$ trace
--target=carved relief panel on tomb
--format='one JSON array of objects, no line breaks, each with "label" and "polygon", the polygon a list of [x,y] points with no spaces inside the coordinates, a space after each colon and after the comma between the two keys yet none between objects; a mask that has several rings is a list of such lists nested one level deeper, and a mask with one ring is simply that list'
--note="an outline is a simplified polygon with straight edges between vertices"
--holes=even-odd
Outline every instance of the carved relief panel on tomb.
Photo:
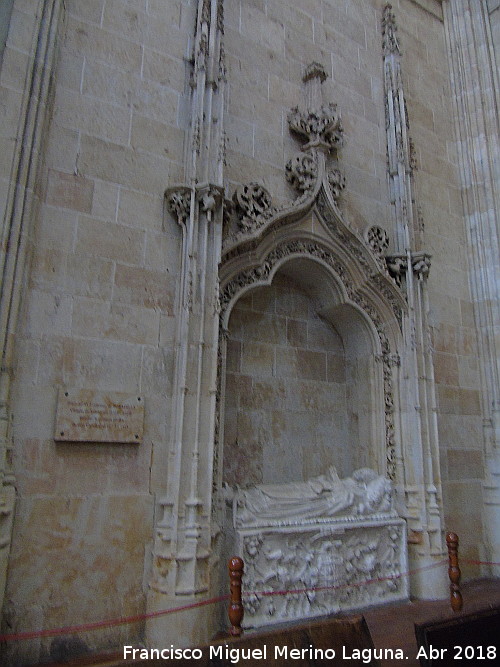
[{"label": "carved relief panel on tomb", "polygon": [[400,519],[393,519],[382,525],[376,522],[324,524],[319,527],[306,527],[283,529],[266,528],[259,531],[241,531],[239,547],[245,562],[245,585],[246,589],[244,627],[254,627],[360,608],[371,604],[406,599],[408,593],[406,579],[399,576],[406,570],[405,523]]},{"label": "carved relief panel on tomb", "polygon": [[253,627],[352,609],[369,604],[399,600],[407,597],[406,562],[406,534],[404,521],[396,516],[393,505],[391,484],[387,479],[366,468],[358,470],[349,478],[340,479],[335,469],[331,467],[326,473],[303,482],[273,485],[258,485],[247,490],[236,490],[232,498],[236,553],[241,553],[245,563],[245,626]]}]

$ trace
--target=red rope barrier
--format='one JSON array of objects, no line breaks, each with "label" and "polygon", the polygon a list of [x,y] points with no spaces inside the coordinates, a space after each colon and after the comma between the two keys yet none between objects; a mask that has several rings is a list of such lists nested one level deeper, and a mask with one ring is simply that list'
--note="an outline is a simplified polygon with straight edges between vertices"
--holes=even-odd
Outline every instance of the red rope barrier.
[{"label": "red rope barrier", "polygon": [[[78,625],[38,631],[24,632],[13,634],[0,634],[0,642],[26,640],[68,634],[72,634],[139,622],[150,618],[154,618],[228,600],[230,596],[228,594],[193,603],[178,607],[126,617]],[[371,579],[360,582],[348,584],[300,589],[293,590],[271,591],[243,592],[243,597],[254,595],[266,596],[294,594],[312,592],[318,592],[353,587],[359,587],[382,581],[393,580],[408,576],[420,571],[437,567],[447,563],[447,559],[433,564],[412,570],[396,575]]]},{"label": "red rope barrier", "polygon": [[479,565],[498,566],[500,566],[500,562],[492,562],[482,561],[470,559],[461,558],[461,562],[464,563]]},{"label": "red rope barrier", "polygon": [[165,615],[220,602],[229,599],[228,595],[220,596],[178,607],[126,617],[85,624],[64,627],[48,630],[25,632],[14,634],[6,634],[0,635],[0,641],[13,641],[70,634],[81,632],[134,623],[151,618],[159,617]]},{"label": "red rope barrier", "polygon": [[[173,608],[131,616],[78,625],[39,631],[23,632],[15,634],[0,634],[0,642],[24,640],[68,634],[72,634],[139,622],[145,620],[183,611],[228,600],[230,595],[223,595],[213,598]],[[385,577],[380,577],[358,582],[347,584],[286,590],[268,591],[251,591],[243,592],[243,597],[256,596],[279,596],[315,592],[324,592],[330,590],[340,590],[346,588],[363,586],[384,581],[395,580],[412,575],[417,572],[441,566],[448,563],[447,559],[436,563],[399,574]],[[479,565],[500,566],[500,562],[491,562],[468,559],[460,559],[465,563]]]}]

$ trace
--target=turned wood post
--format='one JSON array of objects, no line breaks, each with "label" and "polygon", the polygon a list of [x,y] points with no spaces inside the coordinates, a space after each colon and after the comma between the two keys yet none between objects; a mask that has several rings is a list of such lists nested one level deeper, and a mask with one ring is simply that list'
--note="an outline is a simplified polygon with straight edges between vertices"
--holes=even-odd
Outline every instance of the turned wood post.
[{"label": "turned wood post", "polygon": [[450,581],[450,603],[453,611],[457,612],[461,610],[463,605],[463,600],[459,585],[461,576],[461,572],[459,567],[458,552],[459,539],[456,533],[452,532],[448,532],[446,535],[446,541],[448,549],[449,563],[448,574]]},{"label": "turned wood post", "polygon": [[228,567],[230,580],[230,601],[228,611],[229,620],[231,624],[229,634],[233,636],[240,636],[243,631],[241,627],[241,623],[244,615],[241,592],[244,564],[242,559],[238,557],[232,557],[229,561]]}]

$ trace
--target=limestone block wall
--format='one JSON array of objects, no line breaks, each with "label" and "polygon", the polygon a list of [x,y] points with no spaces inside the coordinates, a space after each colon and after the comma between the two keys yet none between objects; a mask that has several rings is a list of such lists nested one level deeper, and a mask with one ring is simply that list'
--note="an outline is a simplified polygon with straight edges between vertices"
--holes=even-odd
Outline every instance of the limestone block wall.
[{"label": "limestone block wall", "polygon": [[342,114],[346,145],[338,154],[349,184],[344,195],[344,207],[347,219],[361,231],[374,224],[388,227],[391,213],[387,196],[386,179],[385,119],[384,114],[380,26],[383,2],[367,2],[361,3],[313,0],[293,4],[280,0],[253,0],[249,2],[230,2],[226,8],[225,41],[229,72],[227,133],[228,137],[228,156],[227,175],[230,185],[260,179],[277,202],[292,196],[283,176],[283,167],[299,148],[297,141],[290,135],[286,118],[290,109],[295,106],[306,107],[302,77],[306,66],[314,61],[321,63],[330,77],[323,84],[324,101],[337,103]]},{"label": "limestone block wall", "polygon": [[[454,112],[446,38],[446,29],[441,11],[422,12],[419,3],[400,3],[397,15],[400,42],[403,53],[403,69],[411,136],[414,143],[417,170],[414,174],[418,210],[422,226],[425,250],[432,254],[432,267],[428,278],[429,300],[428,307],[436,384],[441,473],[444,501],[444,525],[460,534],[462,554],[470,558],[478,558],[480,547],[477,533],[470,531],[470,525],[481,526],[483,498],[481,485],[485,474],[484,461],[483,400],[478,355],[477,332],[468,273],[474,268],[465,228],[462,185],[459,176],[459,164],[453,116]],[[478,573],[474,567],[466,567],[466,576]]]},{"label": "limestone block wall", "polygon": [[[12,421],[13,464],[18,494],[3,625],[14,633],[143,612],[150,572],[155,494],[164,494],[170,438],[176,292],[180,266],[180,229],[162,205],[165,187],[185,181],[185,149],[196,2],[183,0],[65,0],[58,42],[57,64],[50,88],[36,183],[36,202],[25,232],[27,262],[17,331],[8,418]],[[388,186],[381,34],[382,0],[231,0],[224,4],[227,89],[224,125],[227,138],[225,177],[228,198],[238,183],[263,182],[277,205],[293,196],[284,174],[285,163],[300,148],[285,120],[291,107],[306,105],[303,72],[313,60],[323,64],[330,77],[322,84],[324,101],[340,105],[346,140],[338,158],[348,182],[340,204],[349,223],[360,233],[377,224],[394,236],[393,210]],[[433,255],[428,284],[429,345],[434,355],[445,525],[460,534],[463,556],[477,557],[481,534],[483,460],[482,399],[477,358],[476,329],[469,285],[470,255],[467,251],[442,7],[438,0],[394,0],[414,161],[415,203],[423,250]],[[225,481],[241,483],[241,470],[247,470],[246,482],[285,481],[285,463],[299,480],[318,473],[332,461],[343,476],[365,461],[353,461],[341,446],[356,431],[349,419],[349,378],[365,371],[347,363],[340,338],[317,318],[292,282],[281,278],[270,288],[254,293],[237,306],[231,319],[228,362]],[[55,443],[53,437],[58,388],[65,387],[142,394],[145,404],[144,440],[140,445]],[[15,0],[0,79],[3,116],[1,130],[0,201],[8,201],[12,190],[12,164],[19,147],[19,122],[26,110],[26,72],[36,39],[39,3]],[[124,635],[118,630],[83,638],[92,647],[119,644]],[[24,660],[50,654],[50,639],[26,645]],[[498,6],[489,0],[492,33],[498,33]],[[242,454],[240,445],[252,440],[258,448]],[[261,423],[267,447],[252,432]],[[314,438],[308,440],[310,422],[315,422]],[[329,385],[324,404],[320,390]],[[142,634],[135,625],[129,637]]]},{"label": "limestone block wall", "polygon": [[[478,558],[478,533],[469,531],[471,525],[480,526],[482,502],[481,481],[484,475],[482,417],[477,345],[468,273],[470,269],[457,158],[447,51],[442,12],[423,11],[417,3],[407,2],[395,7],[398,24],[398,31],[403,57],[402,63],[410,126],[409,131],[414,143],[417,170],[414,174],[416,195],[425,248],[432,256],[432,265],[428,280],[429,300],[428,308],[436,385],[439,435],[444,503],[444,525],[460,534],[462,552],[470,558]],[[476,571],[466,568],[466,575]]]},{"label": "limestone block wall", "polygon": [[[483,417],[483,442],[487,472],[482,491],[484,505],[485,539],[484,560],[498,561],[498,507],[499,497],[498,472],[498,418],[499,390],[497,329],[499,320],[498,273],[499,269],[498,245],[499,172],[496,157],[498,153],[498,70],[495,66],[495,44],[493,40],[497,18],[493,3],[465,3],[457,1],[445,5],[452,88],[454,95],[454,119],[456,126],[456,150],[460,172],[465,222],[467,233],[467,250],[470,285],[474,303],[473,314],[475,345],[477,349],[481,392],[477,396],[471,395],[476,405],[461,408],[467,415],[467,408]],[[460,509],[458,503],[453,509],[455,516],[459,517]],[[456,490],[465,495],[465,488],[458,486]],[[476,498],[480,495],[476,485]]]},{"label": "limestone block wall", "polygon": [[429,297],[429,314],[436,386],[445,518],[444,525],[460,533],[462,550],[470,558],[477,557],[478,535],[470,533],[469,526],[481,524],[483,461],[483,443],[479,377],[471,295],[468,280],[469,267],[453,124],[453,111],[450,88],[444,27],[442,21],[428,15],[424,20],[418,7],[408,3],[399,21],[401,42],[404,50],[404,72],[406,76],[410,130],[415,146],[418,171],[415,175],[418,204],[421,208],[425,248],[433,257],[428,281]]},{"label": "limestone block wall", "polygon": [[[41,204],[33,219],[31,262],[17,339],[13,400],[14,465],[18,495],[4,619],[10,631],[33,630],[119,617],[144,612],[151,555],[154,494],[166,474],[165,444],[168,437],[173,352],[174,304],[180,239],[176,222],[163,215],[163,191],[169,182],[182,179],[184,123],[182,108],[187,72],[185,59],[193,29],[192,4],[178,1],[71,0],[65,4],[43,161],[38,183]],[[57,395],[60,387],[141,394],[145,407],[144,441],[139,445],[53,442]],[[120,644],[121,629],[84,636],[89,647]],[[25,660],[49,654],[51,639],[21,646]],[[131,637],[142,634],[138,625],[122,630]],[[15,28],[31,29],[16,13]],[[16,95],[9,83],[7,94]]]},{"label": "limestone block wall", "polygon": [[489,18],[491,26],[492,42],[495,52],[497,67],[500,68],[500,4],[499,0],[488,0],[487,5],[489,14]]},{"label": "limestone block wall", "polygon": [[11,398],[15,337],[22,291],[22,278],[26,269],[27,241],[30,231],[28,223],[35,197],[34,190],[40,145],[43,137],[43,125],[46,108],[47,82],[52,71],[54,50],[46,38],[52,27],[57,30],[58,19],[57,10],[53,15],[53,21],[45,21],[45,30],[39,28],[40,3],[15,3],[4,2],[0,11],[0,94],[1,100],[0,147],[0,421],[0,502],[2,509],[0,520],[0,604],[3,604],[11,538],[16,493],[12,471]]},{"label": "limestone block wall", "polygon": [[0,63],[3,56],[4,48],[5,48],[8,34],[13,4],[13,0],[9,0],[1,4],[0,11]]},{"label": "limestone block wall", "polygon": [[304,480],[320,474],[331,465],[335,465],[341,477],[351,472],[355,456],[349,431],[350,411],[347,403],[346,362],[342,339],[330,324],[320,319],[314,310],[315,303],[288,278],[277,276],[271,287],[256,289],[240,300],[231,315],[229,326],[230,337],[228,341],[225,420],[224,467],[223,477],[227,484],[244,487],[260,483],[281,483]]}]

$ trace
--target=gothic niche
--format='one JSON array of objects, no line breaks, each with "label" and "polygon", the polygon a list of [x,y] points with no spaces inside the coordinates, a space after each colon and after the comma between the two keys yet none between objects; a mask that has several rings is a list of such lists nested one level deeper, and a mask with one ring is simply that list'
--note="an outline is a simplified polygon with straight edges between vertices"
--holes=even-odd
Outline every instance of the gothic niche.
[{"label": "gothic niche", "polygon": [[342,478],[357,468],[378,466],[377,454],[374,448],[376,438],[372,428],[377,414],[383,414],[383,407],[374,403],[373,388],[375,377],[373,340],[361,315],[351,307],[342,304],[330,285],[331,301],[328,306],[322,288],[325,278],[311,260],[299,260],[283,266],[270,286],[257,288],[246,293],[233,308],[228,327],[223,476],[227,485],[247,487],[253,484],[299,481],[319,474],[333,464]]},{"label": "gothic niche", "polygon": [[[351,609],[364,605],[397,600],[407,597],[407,581],[397,577],[406,569],[405,522],[396,515],[392,484],[386,476],[386,427],[385,370],[379,351],[379,337],[367,315],[346,300],[343,290],[331,272],[312,258],[294,257],[280,265],[269,286],[258,286],[245,292],[232,308],[227,329],[224,422],[223,486],[226,503],[224,562],[233,552],[243,556],[246,566],[245,585],[247,593],[245,627],[255,627]],[[285,596],[260,596],[257,591],[310,589]],[[377,578],[384,582],[372,589],[361,583]],[[341,587],[340,595],[312,589]]]},{"label": "gothic niche", "polygon": [[[288,118],[291,132],[306,144],[286,165],[285,177],[300,194],[290,205],[274,207],[270,193],[256,182],[238,186],[228,207],[220,273],[221,343],[217,436],[222,442],[222,460],[215,460],[214,477],[222,486],[226,509],[223,521],[225,541],[224,559],[238,552],[246,561],[246,591],[294,589],[336,585],[353,586],[342,596],[317,596],[314,592],[285,596],[279,602],[272,597],[247,599],[245,624],[250,627],[313,616],[376,602],[403,599],[407,593],[406,582],[390,579],[406,568],[405,525],[395,512],[391,482],[396,476],[396,455],[393,384],[404,299],[389,274],[384,258],[389,239],[382,228],[373,228],[365,240],[345,223],[337,203],[346,181],[334,160],[342,143],[342,120],[335,104],[323,104],[319,89],[326,75],[319,64],[311,65],[304,78],[309,93],[307,110],[293,109]],[[368,591],[360,584],[375,577],[387,583]]]}]

